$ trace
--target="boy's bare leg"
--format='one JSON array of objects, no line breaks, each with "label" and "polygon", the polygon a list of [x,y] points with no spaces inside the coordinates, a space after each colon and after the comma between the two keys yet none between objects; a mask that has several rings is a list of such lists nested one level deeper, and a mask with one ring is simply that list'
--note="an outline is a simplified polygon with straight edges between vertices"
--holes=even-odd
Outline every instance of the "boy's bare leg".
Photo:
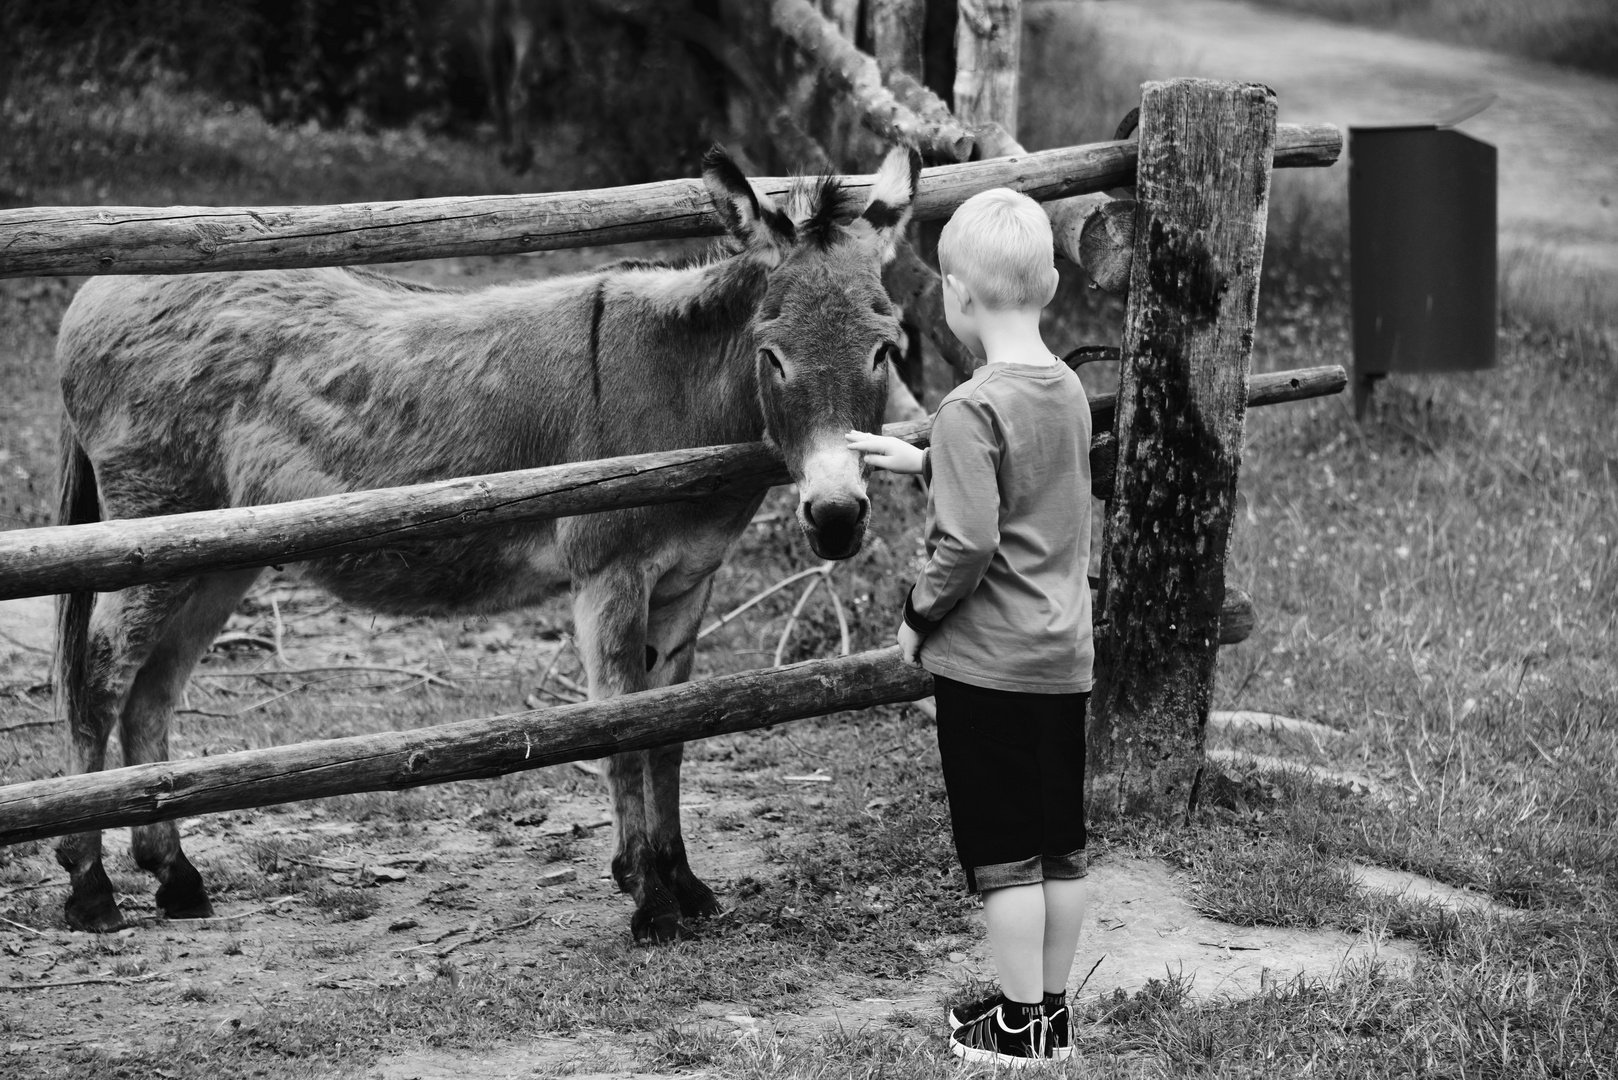
[{"label": "boy's bare leg", "polygon": [[1044,888],[1040,883],[994,889],[984,892],[983,901],[988,939],[997,970],[1001,992],[1011,1001],[1029,1004],[1041,1002],[1045,948],[1046,904]]},{"label": "boy's bare leg", "polygon": [[1088,905],[1085,879],[1046,879],[1041,886],[1044,909],[1042,966],[1043,974],[1043,988],[1046,993],[1065,993]]}]

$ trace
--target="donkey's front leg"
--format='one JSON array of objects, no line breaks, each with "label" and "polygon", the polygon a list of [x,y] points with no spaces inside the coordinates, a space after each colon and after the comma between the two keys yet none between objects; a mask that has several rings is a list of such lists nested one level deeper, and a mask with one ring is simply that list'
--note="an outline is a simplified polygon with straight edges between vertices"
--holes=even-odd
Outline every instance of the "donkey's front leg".
[{"label": "donkey's front leg", "polygon": [[[614,567],[577,586],[574,596],[575,627],[593,701],[648,688],[647,597],[644,573],[638,566]],[[648,764],[645,750],[614,755],[607,759],[605,774],[611,799],[615,841],[611,867],[619,887],[633,897],[636,907],[631,926],[635,940],[671,941],[676,937],[681,912],[675,896],[659,873],[649,833],[646,801]]]},{"label": "donkey's front leg", "polygon": [[[685,917],[706,917],[719,914],[722,909],[712,890],[691,871],[683,841],[680,811],[680,775],[684,746],[683,742],[647,750],[646,795],[647,825],[660,877],[671,887]],[[664,597],[654,593],[650,607],[646,654],[650,685],[656,688],[688,681],[694,660],[698,630],[711,591],[712,577],[705,577],[679,595]]]}]

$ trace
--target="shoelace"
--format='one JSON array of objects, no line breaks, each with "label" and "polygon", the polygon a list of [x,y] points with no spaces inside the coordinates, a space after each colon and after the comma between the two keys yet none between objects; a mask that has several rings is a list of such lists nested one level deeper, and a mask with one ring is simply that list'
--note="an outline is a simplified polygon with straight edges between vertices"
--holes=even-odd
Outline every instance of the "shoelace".
[{"label": "shoelace", "polygon": [[995,1033],[1002,1031],[1008,1036],[1017,1036],[1026,1031],[1035,1053],[1041,1056],[1048,1054],[1050,1047],[1050,1026],[1047,1019],[1036,1014],[1030,1017],[1027,1026],[1014,1028],[1005,1023],[1003,1009],[997,1007],[964,1029],[958,1037],[962,1043],[983,1050],[998,1051],[1000,1042]]}]

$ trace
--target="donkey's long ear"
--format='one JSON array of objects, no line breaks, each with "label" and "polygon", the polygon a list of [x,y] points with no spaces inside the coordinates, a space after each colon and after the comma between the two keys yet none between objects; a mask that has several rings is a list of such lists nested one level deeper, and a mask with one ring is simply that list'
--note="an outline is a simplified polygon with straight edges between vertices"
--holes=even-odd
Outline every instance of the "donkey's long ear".
[{"label": "donkey's long ear", "polygon": [[897,244],[910,218],[913,204],[918,189],[921,158],[914,148],[896,147],[887,154],[877,174],[868,203],[852,227],[858,232],[869,228],[883,263],[894,257]]},{"label": "donkey's long ear", "polygon": [[767,196],[761,197],[725,150],[716,144],[704,156],[703,179],[719,217],[730,234],[750,249],[785,249],[795,241],[795,230],[792,222]]}]

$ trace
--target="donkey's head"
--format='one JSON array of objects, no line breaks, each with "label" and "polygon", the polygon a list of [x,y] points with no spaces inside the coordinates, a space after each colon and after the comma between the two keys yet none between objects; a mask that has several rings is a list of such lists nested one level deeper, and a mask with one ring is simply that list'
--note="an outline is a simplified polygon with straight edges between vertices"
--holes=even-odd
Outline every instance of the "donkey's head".
[{"label": "donkey's head", "polygon": [[798,521],[815,553],[824,558],[848,558],[861,548],[870,506],[859,456],[847,449],[844,432],[879,430],[887,400],[887,361],[898,356],[899,323],[880,276],[908,222],[921,162],[914,150],[896,149],[887,155],[863,208],[846,196],[835,178],[800,180],[783,210],[756,193],[729,157],[716,148],[705,161],[704,179],[726,226],[747,252],[769,266],[766,291],[753,316],[757,382],[766,435],[779,448],[799,491]]}]

